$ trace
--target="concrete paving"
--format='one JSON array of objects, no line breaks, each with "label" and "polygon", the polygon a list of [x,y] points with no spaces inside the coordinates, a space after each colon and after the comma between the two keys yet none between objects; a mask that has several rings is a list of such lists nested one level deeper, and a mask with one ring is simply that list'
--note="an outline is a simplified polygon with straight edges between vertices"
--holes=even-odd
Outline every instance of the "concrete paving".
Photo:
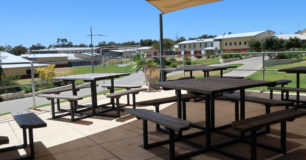
[{"label": "concrete paving", "polygon": [[[11,112],[12,111],[21,109],[25,109],[29,108],[33,106],[33,98],[31,97],[27,97],[29,98],[25,98],[8,101],[0,102],[0,114],[3,113]],[[115,84],[122,84],[139,85],[143,85],[145,81],[144,74],[143,72],[137,72],[139,73],[134,73],[128,76],[116,79],[115,80]],[[38,106],[46,104],[50,104],[50,101],[49,101],[44,98],[36,97],[36,106]],[[91,88],[84,88],[86,89],[81,89],[78,93],[78,95],[84,96],[89,95],[91,94],[90,89]],[[110,83],[109,79],[104,81],[98,81],[97,84]],[[104,88],[100,87],[101,85],[98,87],[97,88],[97,92],[101,92],[104,91]],[[71,95],[71,91],[67,92],[63,92],[62,94],[66,94]]]},{"label": "concrete paving", "polygon": [[[238,69],[239,70],[232,71],[225,74],[224,75],[224,76],[239,77],[246,77],[255,73],[257,69],[258,70],[262,68],[262,57],[250,57],[252,58],[248,58],[231,62],[224,63],[220,64],[214,64],[210,66],[221,66],[235,64],[244,64],[236,69]],[[182,71],[176,71],[167,74],[168,76],[172,76],[177,74],[181,74],[184,72]],[[267,56],[266,55],[265,60],[268,60],[269,57]],[[243,70],[245,71],[242,71]]]},{"label": "concrete paving", "polygon": [[[262,69],[263,62],[262,61],[263,57],[259,56],[261,57],[253,57],[236,61],[225,63],[212,65],[215,66],[221,66],[235,64],[244,64],[236,69],[238,70],[236,70],[232,71],[225,74],[224,75],[224,76],[239,77],[246,77],[251,75],[255,73],[256,71],[257,70]],[[267,56],[265,56],[265,60],[268,60],[269,57]]]},{"label": "concrete paving", "polygon": [[[94,116],[74,122],[70,122],[70,116],[56,119],[50,119],[50,107],[48,106],[34,112],[47,123],[47,127],[35,129],[34,134],[36,160],[137,160],[165,160],[169,159],[169,144],[148,149],[143,148],[142,120],[138,120],[134,117],[123,113],[121,118],[110,118],[99,116]],[[287,154],[283,154],[257,147],[257,159],[300,160],[306,158],[306,132],[305,127],[306,117],[304,116],[287,123]],[[1,145],[0,148],[24,143],[22,137],[22,131],[12,118],[11,115],[0,116],[0,136],[5,136],[9,137],[10,143],[6,145]],[[235,120],[234,107],[234,102],[216,100],[215,105],[215,110],[216,126],[219,126],[230,123]],[[187,111],[187,120],[198,125],[205,126],[205,101],[198,102],[188,102],[186,107]],[[271,125],[271,133],[264,135],[258,136],[258,142],[278,147],[280,143],[280,124]],[[250,149],[247,143],[237,142],[221,148],[227,151],[246,157],[250,156]],[[156,92],[141,92],[137,97],[137,101],[166,97],[175,95],[174,91],[158,91]],[[253,103],[246,102],[246,118],[255,116],[265,114],[265,106]],[[229,160],[230,158],[215,152],[206,152],[188,159],[193,160],[222,160]],[[149,122],[148,124],[149,134],[149,143],[167,139],[168,135],[155,131],[155,125]],[[161,113],[176,117],[177,107],[177,103],[161,104]],[[175,150],[177,154],[186,153],[197,149],[185,143],[180,142],[176,142]],[[5,152],[0,153],[0,159],[16,159],[18,156],[26,154],[24,150]],[[212,144],[229,140],[233,139],[220,134],[212,133]],[[205,144],[205,135],[200,135],[187,140],[203,145]],[[240,133],[229,128],[221,131],[238,135]],[[191,127],[188,131],[184,131],[183,134],[195,132],[200,130]],[[272,107],[271,112],[283,109],[285,107]],[[142,107],[142,108],[153,110],[154,106]],[[104,95],[99,95],[98,99],[103,99]],[[268,93],[259,96],[269,97]],[[122,97],[122,103],[125,103],[126,98]],[[81,101],[88,101],[88,97]],[[246,93],[249,94],[258,94],[260,93]]]}]

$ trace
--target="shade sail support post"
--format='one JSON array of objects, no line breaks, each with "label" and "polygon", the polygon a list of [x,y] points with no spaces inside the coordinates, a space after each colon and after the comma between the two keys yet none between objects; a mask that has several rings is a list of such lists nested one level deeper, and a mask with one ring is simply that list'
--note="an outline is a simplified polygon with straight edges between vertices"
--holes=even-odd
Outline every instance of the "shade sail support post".
[{"label": "shade sail support post", "polygon": [[163,53],[163,14],[161,13],[159,17],[160,29],[160,81],[163,82],[164,80],[164,74],[163,70],[164,66],[163,61],[163,55],[162,57]]}]

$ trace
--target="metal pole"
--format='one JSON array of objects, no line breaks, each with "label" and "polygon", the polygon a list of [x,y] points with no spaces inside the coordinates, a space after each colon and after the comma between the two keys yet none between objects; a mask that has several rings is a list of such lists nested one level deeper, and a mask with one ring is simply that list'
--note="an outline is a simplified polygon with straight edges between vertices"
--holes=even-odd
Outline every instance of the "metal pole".
[{"label": "metal pole", "polygon": [[[265,78],[265,64],[264,62],[265,58],[264,60],[265,54],[264,52],[262,55],[262,79],[264,82]],[[264,87],[262,87],[262,92],[264,92]]]},{"label": "metal pole", "polygon": [[33,109],[36,109],[36,105],[35,92],[35,82],[34,77],[35,79],[34,74],[34,69],[33,62],[31,62],[31,73],[32,87],[32,91],[33,105]]},{"label": "metal pole", "polygon": [[93,51],[93,41],[92,37],[93,37],[92,31],[92,27],[90,27],[90,31],[91,43],[91,52],[92,58],[91,62],[92,68],[92,73],[94,73],[94,65],[93,58],[94,60]]},{"label": "metal pole", "polygon": [[163,60],[162,56],[163,52],[163,14],[161,13],[159,17],[160,23],[160,80],[161,82],[164,81],[163,66]]}]

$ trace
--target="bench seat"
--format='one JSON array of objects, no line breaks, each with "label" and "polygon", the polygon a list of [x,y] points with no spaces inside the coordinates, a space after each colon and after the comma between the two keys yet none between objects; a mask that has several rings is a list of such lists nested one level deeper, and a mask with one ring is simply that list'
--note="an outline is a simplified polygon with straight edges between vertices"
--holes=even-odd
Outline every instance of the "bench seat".
[{"label": "bench seat", "polygon": [[[249,143],[251,147],[250,157],[251,160],[255,160],[256,158],[256,146],[259,145],[262,147],[283,153],[285,154],[286,152],[286,122],[288,121],[292,121],[296,118],[306,115],[306,111],[302,111],[294,109],[289,109],[291,110],[283,110],[275,112],[269,114],[261,115],[251,118],[239,121],[233,122],[232,125],[233,129],[234,129],[241,132],[242,133],[249,131],[251,131],[251,139]],[[256,131],[262,128],[263,127],[271,125],[276,123],[280,123],[281,125],[281,143],[280,148],[277,148],[256,142],[256,140],[257,136],[258,136]]]},{"label": "bench seat", "polygon": [[[113,86],[115,87],[113,88],[122,88],[129,89],[136,88],[140,88],[143,86],[139,85],[135,85],[123,84],[117,84]],[[111,84],[104,84],[100,86],[106,88],[110,89],[111,88]]]},{"label": "bench seat", "polygon": [[129,94],[137,94],[142,91],[144,91],[147,89],[143,88],[137,88],[135,89],[128,90],[124,91],[121,91],[109,94],[105,95],[109,98],[120,98],[122,96]]},{"label": "bench seat", "polygon": [[[153,106],[162,104],[167,103],[176,102],[177,100],[177,96],[171,96],[173,97],[168,97],[156,99],[143,101],[139,102],[136,103],[137,107],[138,105],[141,106],[146,106],[153,105]],[[187,100],[198,97],[194,94],[183,94],[182,96],[181,94],[181,99],[183,100]]]},{"label": "bench seat", "polygon": [[70,101],[75,101],[83,99],[83,97],[81,96],[70,95],[66,95],[50,94],[41,94],[37,96],[40,97],[47,98],[48,100],[55,99],[62,99]]},{"label": "bench seat", "polygon": [[304,88],[296,88],[282,87],[270,87],[267,89],[273,90],[288,91],[295,91],[302,92],[306,92],[306,89]]},{"label": "bench seat", "polygon": [[[133,109],[136,109],[136,94],[140,93],[139,92],[147,90],[148,89],[142,88],[136,88],[132,89],[123,91],[115,92],[116,93],[107,94],[106,97],[111,98],[115,98],[116,100],[117,113],[116,116],[119,117],[120,117],[120,113],[121,107],[119,101],[120,97],[126,95],[132,94],[133,102]],[[128,103],[127,105],[129,105]]]},{"label": "bench seat", "polygon": [[[33,129],[40,128],[48,126],[47,125],[42,119],[35,114],[29,110],[22,110],[18,111],[12,112],[12,116],[13,116],[15,121],[18,125],[23,131],[23,138],[24,144],[20,146],[13,146],[7,149],[7,150],[24,148],[28,146],[27,141],[29,140],[30,151],[28,155],[25,157],[22,158],[25,159],[35,159],[34,142],[33,133]],[[29,136],[27,139],[27,129],[28,131]]]},{"label": "bench seat", "polygon": [[[249,102],[257,103],[265,105],[276,106],[280,106],[293,105],[293,103],[288,101],[278,100],[264,98],[251,96],[245,96],[245,100]],[[216,98],[218,99],[225,100],[238,101],[240,100],[240,96],[241,95],[233,93],[235,94],[226,94],[222,96]]]},{"label": "bench seat", "polygon": [[[51,100],[51,111],[52,119],[54,119],[60,117],[66,116],[67,114],[63,114],[58,116],[55,115],[55,105],[54,101],[57,100],[59,101],[60,99],[64,100],[68,100],[70,103],[70,110],[65,109],[61,109],[58,104],[57,106],[58,113],[59,112],[68,112],[68,115],[70,114],[71,116],[71,121],[75,121],[75,113],[77,110],[77,101],[83,99],[83,97],[81,96],[72,95],[68,95],[50,94],[41,94],[37,96],[39,97],[48,98],[46,99]],[[58,103],[59,105],[59,102],[57,102]]]},{"label": "bench seat", "polygon": [[[151,147],[159,146],[160,145],[169,144],[169,154],[170,160],[173,160],[177,158],[175,155],[175,143],[178,139],[175,138],[175,132],[180,132],[183,130],[189,129],[190,125],[188,121],[180,119],[163,114],[143,109],[126,109],[125,112],[135,116],[143,120],[143,140],[144,148],[147,149]],[[164,126],[168,131],[169,136],[169,140],[161,141],[149,144],[148,136],[148,132],[147,121],[150,121],[157,124]],[[188,156],[188,153],[184,154]],[[178,156],[182,156],[184,155],[180,155]]]},{"label": "bench seat", "polygon": [[176,118],[165,114],[159,113],[144,109],[126,109],[125,112],[135,116],[141,119],[147,120],[161,125],[167,127],[165,128],[171,129],[175,131],[179,131],[187,129],[190,127],[190,123],[188,121]]}]

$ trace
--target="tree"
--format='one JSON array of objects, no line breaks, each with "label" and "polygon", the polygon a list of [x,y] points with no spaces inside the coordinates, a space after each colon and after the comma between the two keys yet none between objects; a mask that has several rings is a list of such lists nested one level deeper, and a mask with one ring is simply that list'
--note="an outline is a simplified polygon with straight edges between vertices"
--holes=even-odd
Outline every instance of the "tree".
[{"label": "tree", "polygon": [[299,38],[295,37],[293,38],[291,38],[285,42],[285,45],[286,49],[297,48],[301,48],[302,46],[302,42]]},{"label": "tree", "polygon": [[1,46],[0,47],[0,51],[5,51],[5,47]]},{"label": "tree", "polygon": [[82,44],[82,43],[77,46],[79,47],[87,47],[87,45],[86,44]]},{"label": "tree", "polygon": [[185,41],[187,40],[183,37],[178,38],[175,42],[178,43],[183,42],[181,41]]},{"label": "tree", "polygon": [[54,46],[57,47],[73,47],[73,43],[68,41],[67,38],[57,38],[57,45]]},{"label": "tree", "polygon": [[10,45],[6,45],[5,47],[5,51],[10,53],[12,51],[12,47]]},{"label": "tree", "polygon": [[[164,51],[168,51],[172,50],[173,47],[175,43],[173,40],[169,39],[164,39],[163,41],[163,45]],[[155,50],[160,50],[160,44],[158,40],[157,43],[156,41],[153,45],[152,43],[152,48],[157,49]]]},{"label": "tree", "polygon": [[146,40],[141,39],[140,41],[140,45],[143,46],[152,46],[153,43],[157,41],[150,39],[144,39]]},{"label": "tree", "polygon": [[284,45],[285,47],[285,41],[281,39],[271,37],[266,39],[265,39],[262,44],[262,49],[266,50],[273,51],[281,50],[285,48]]},{"label": "tree", "polygon": [[256,51],[256,52],[260,52],[261,50],[261,45],[260,41],[256,40],[257,39],[253,39],[249,41],[249,47]]},{"label": "tree", "polygon": [[27,48],[23,47],[25,46],[20,45],[15,47],[11,50],[11,52],[12,54],[17,55],[25,54],[27,52]]},{"label": "tree", "polygon": [[37,45],[32,45],[30,48],[30,50],[37,50],[43,49],[47,48],[39,43],[35,44]]}]

